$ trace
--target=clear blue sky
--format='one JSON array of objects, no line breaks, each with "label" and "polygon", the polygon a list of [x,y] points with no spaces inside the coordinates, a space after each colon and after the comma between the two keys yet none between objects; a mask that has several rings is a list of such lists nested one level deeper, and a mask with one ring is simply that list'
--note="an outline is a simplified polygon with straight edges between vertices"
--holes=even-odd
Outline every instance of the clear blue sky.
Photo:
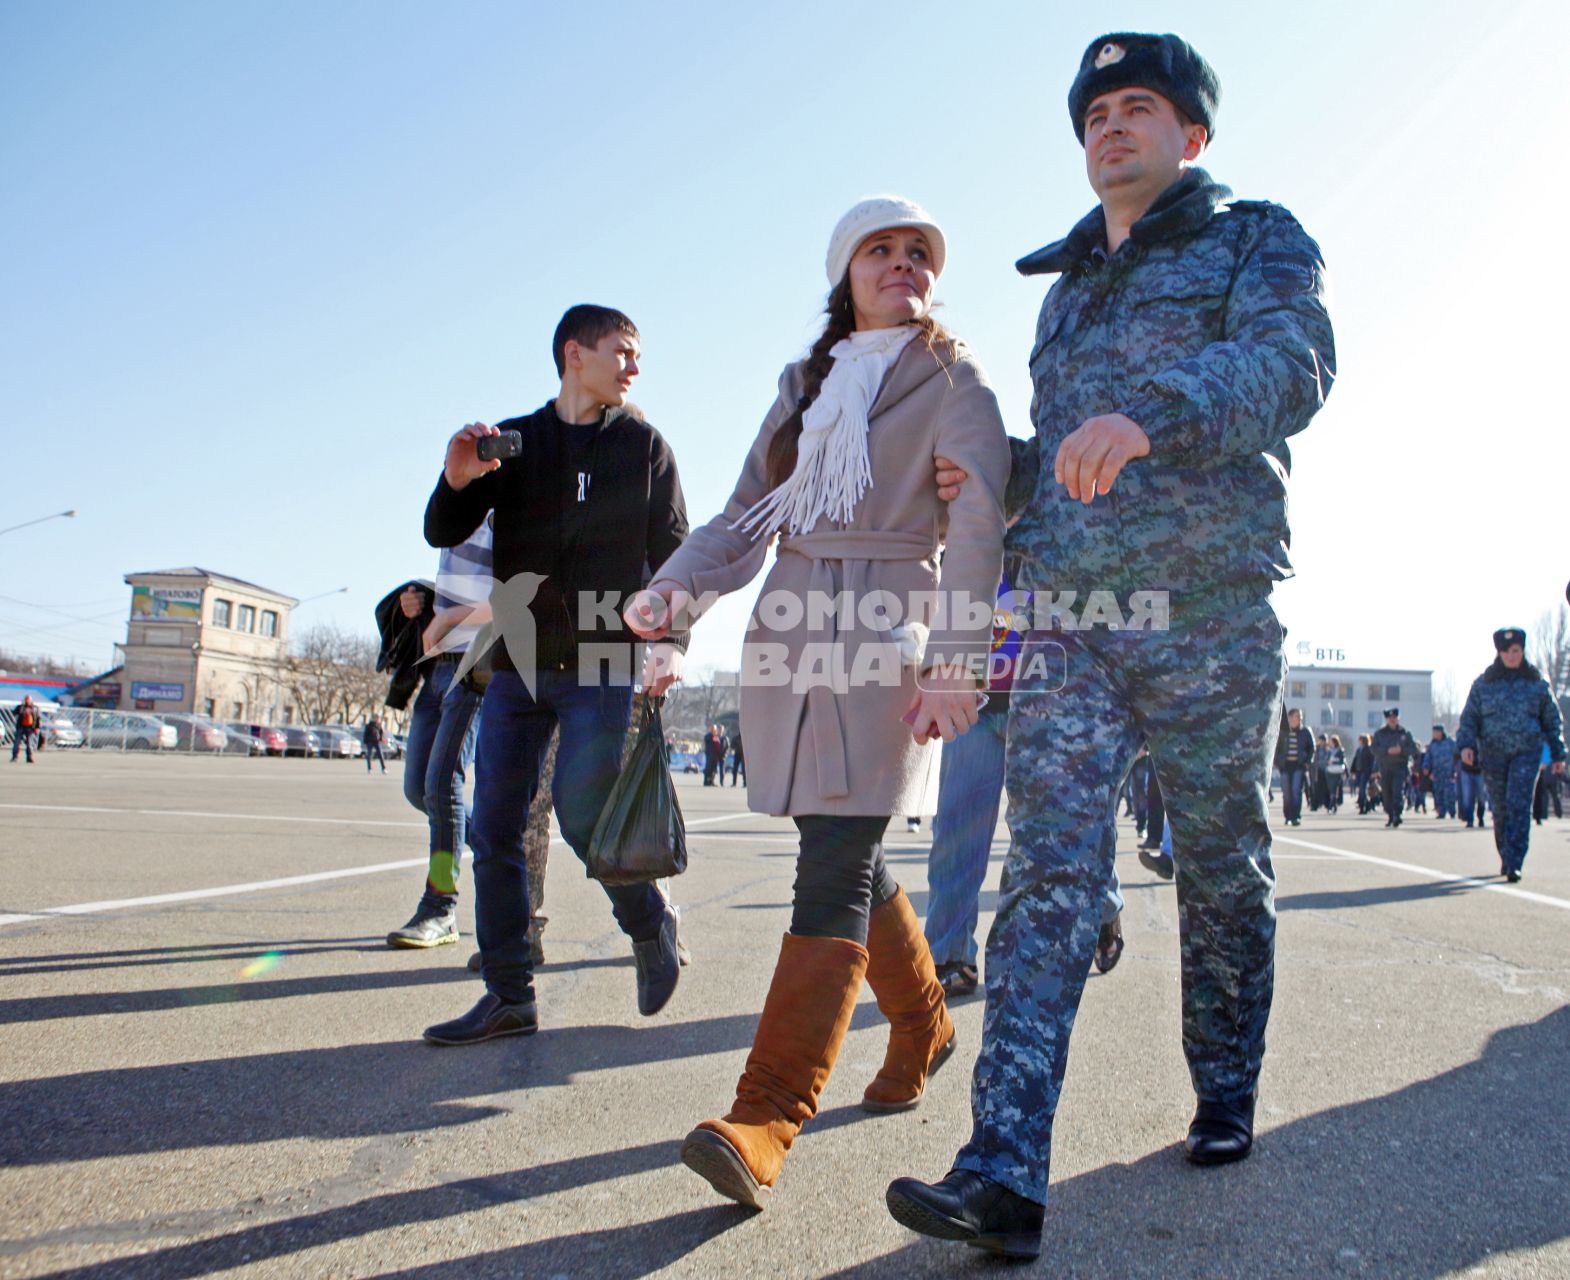
[{"label": "clear blue sky", "polygon": [[[718,509],[773,393],[776,374],[815,333],[827,231],[855,198],[894,189],[927,204],[949,233],[943,315],[989,366],[1014,433],[1028,433],[1026,358],[1044,283],[1015,275],[1013,258],[1060,235],[1092,202],[1063,99],[1082,48],[1107,29],[1181,29],[1218,68],[1225,91],[1207,167],[1242,196],[1280,200],[1318,237],[1332,268],[1341,375],[1329,408],[1294,447],[1293,552],[1301,575],[1277,596],[1293,638],[1343,646],[1350,661],[1472,674],[1488,660],[1493,626],[1532,618],[1564,597],[1564,257],[1552,222],[1566,206],[1564,56],[1570,25],[1563,3],[1127,4],[715,4],[109,3],[8,0],[0,15],[0,422],[6,525],[73,506],[82,514],[0,537],[0,646],[110,663],[130,604],[125,572],[196,563],[304,598],[347,584],[350,592],[301,607],[294,629],[322,620],[369,631],[373,604],[395,581],[434,570],[419,519],[452,429],[536,408],[554,391],[548,337],[564,306],[589,299],[623,307],[643,329],[645,360],[635,397],[675,446],[695,522]],[[734,601],[699,628],[695,665],[733,666],[747,601]]]}]

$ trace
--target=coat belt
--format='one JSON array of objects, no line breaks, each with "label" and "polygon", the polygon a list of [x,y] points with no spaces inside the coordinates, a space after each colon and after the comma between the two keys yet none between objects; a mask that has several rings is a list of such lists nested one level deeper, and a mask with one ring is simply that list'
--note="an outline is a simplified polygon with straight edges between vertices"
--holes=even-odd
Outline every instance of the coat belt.
[{"label": "coat belt", "polygon": [[[938,544],[933,536],[897,531],[865,530],[834,530],[802,534],[782,539],[779,551],[795,553],[811,561],[807,591],[831,600],[836,593],[832,561],[843,565],[841,590],[848,592],[853,603],[851,629],[859,624],[854,604],[867,594],[871,561],[926,560],[937,556]],[[843,709],[833,690],[817,683],[807,691],[807,719],[817,766],[820,796],[828,800],[849,797],[849,790]],[[808,643],[830,643],[836,639],[834,616],[826,609],[808,610],[814,622],[807,635]]]}]

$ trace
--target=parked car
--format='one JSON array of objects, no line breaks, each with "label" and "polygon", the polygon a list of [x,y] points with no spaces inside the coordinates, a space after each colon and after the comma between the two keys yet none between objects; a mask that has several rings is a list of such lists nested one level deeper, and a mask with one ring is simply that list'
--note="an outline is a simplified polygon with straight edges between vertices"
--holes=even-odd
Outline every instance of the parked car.
[{"label": "parked car", "polygon": [[282,730],[274,726],[241,722],[228,722],[229,727],[245,732],[262,743],[266,754],[272,756],[283,756],[287,749],[287,739]]},{"label": "parked car", "polygon": [[225,724],[217,725],[227,736],[227,744],[224,750],[225,754],[238,754],[254,756],[265,755],[267,751],[266,744],[260,739],[252,736],[248,731]]},{"label": "parked car", "polygon": [[388,732],[384,744],[384,754],[387,759],[402,759],[406,752],[406,740],[403,735]]},{"label": "parked car", "polygon": [[82,748],[85,743],[85,737],[79,728],[68,719],[59,714],[60,709],[55,707],[47,707],[42,710],[41,721],[41,730],[44,738],[51,747]]},{"label": "parked car", "polygon": [[177,750],[191,752],[208,752],[221,753],[229,748],[229,736],[226,730],[205,716],[189,713],[164,713],[157,718],[174,727],[177,735]]},{"label": "parked car", "polygon": [[149,714],[79,708],[62,708],[58,713],[77,727],[84,736],[85,745],[91,748],[118,748],[130,750],[174,750],[178,744],[178,736],[174,727]]},{"label": "parked car", "polygon": [[319,740],[315,732],[306,726],[289,725],[282,728],[287,742],[285,755],[305,758],[316,757],[321,754]]},{"label": "parked car", "polygon": [[311,726],[311,730],[317,736],[322,758],[355,758],[363,755],[363,745],[347,731],[340,727],[332,726]]}]

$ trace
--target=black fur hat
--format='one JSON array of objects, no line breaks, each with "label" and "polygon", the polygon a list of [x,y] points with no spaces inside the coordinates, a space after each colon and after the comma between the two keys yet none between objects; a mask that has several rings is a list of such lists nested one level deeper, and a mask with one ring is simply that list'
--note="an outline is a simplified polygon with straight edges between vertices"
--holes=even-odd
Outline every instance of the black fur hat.
[{"label": "black fur hat", "polygon": [[1513,645],[1520,645],[1524,648],[1526,636],[1524,630],[1519,628],[1502,628],[1493,632],[1493,641],[1496,651],[1501,652]]},{"label": "black fur hat", "polygon": [[1204,125],[1211,140],[1215,137],[1215,118],[1221,94],[1219,78],[1205,59],[1178,34],[1112,33],[1093,41],[1083,56],[1067,100],[1077,139],[1084,145],[1084,117],[1089,104],[1102,94],[1134,86],[1151,89],[1170,100],[1187,118]]}]

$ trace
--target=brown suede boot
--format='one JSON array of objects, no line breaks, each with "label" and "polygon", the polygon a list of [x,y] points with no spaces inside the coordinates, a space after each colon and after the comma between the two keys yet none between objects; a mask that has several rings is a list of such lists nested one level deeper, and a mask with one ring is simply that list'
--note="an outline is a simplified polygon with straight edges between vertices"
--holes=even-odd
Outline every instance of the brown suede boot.
[{"label": "brown suede boot", "polygon": [[802,937],[786,934],[746,1068],[738,1083],[736,1101],[723,1119],[702,1121],[685,1139],[680,1158],[722,1194],[749,1207],[763,1208],[763,1197],[775,1181],[801,1124],[816,1114],[818,1099],[842,1046],[868,963],[868,951],[849,940]]},{"label": "brown suede boot", "polygon": [[927,1077],[953,1053],[956,1033],[920,922],[901,888],[893,896],[872,911],[869,924],[867,980],[892,1028],[883,1068],[865,1091],[861,1109],[877,1114],[908,1110],[920,1103]]}]

